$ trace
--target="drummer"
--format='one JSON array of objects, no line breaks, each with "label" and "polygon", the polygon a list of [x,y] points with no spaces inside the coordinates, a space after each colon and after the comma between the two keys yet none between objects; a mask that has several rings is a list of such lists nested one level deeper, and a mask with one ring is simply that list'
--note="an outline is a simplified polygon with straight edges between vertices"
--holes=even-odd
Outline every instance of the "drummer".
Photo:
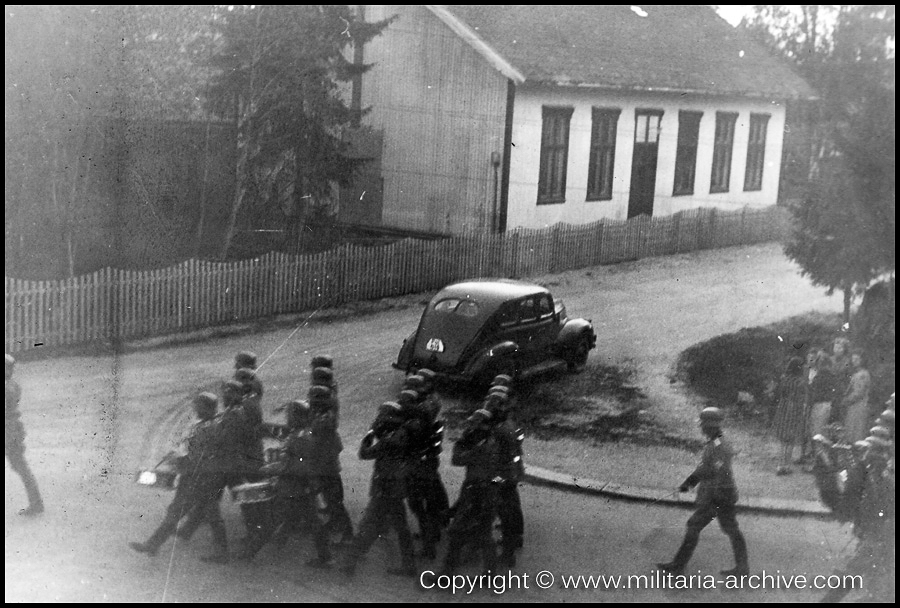
[{"label": "drummer", "polygon": [[318,510],[316,500],[318,490],[312,477],[311,463],[314,446],[310,431],[311,417],[309,404],[297,399],[286,406],[287,424],[290,431],[284,443],[283,459],[267,464],[261,470],[261,474],[278,476],[274,487],[274,493],[271,497],[266,493],[271,486],[266,482],[244,485],[247,492],[263,492],[261,496],[249,496],[247,504],[266,505],[271,509],[272,521],[249,540],[245,557],[250,560],[278,530],[284,535],[304,521],[312,525],[317,557],[306,563],[311,566],[321,568],[331,568],[332,562],[328,528],[323,520],[323,513]]},{"label": "drummer", "polygon": [[200,558],[207,562],[222,563],[228,562],[227,535],[219,508],[219,494],[223,483],[222,474],[217,466],[218,450],[217,431],[214,419],[217,407],[217,397],[211,393],[204,392],[194,398],[193,405],[197,420],[187,441],[187,455],[177,460],[177,466],[181,479],[172,502],[168,508],[164,520],[146,542],[130,542],[129,546],[136,551],[154,556],[161,546],[175,531],[181,518],[190,513],[198,521],[210,524],[217,550],[212,555]]}]

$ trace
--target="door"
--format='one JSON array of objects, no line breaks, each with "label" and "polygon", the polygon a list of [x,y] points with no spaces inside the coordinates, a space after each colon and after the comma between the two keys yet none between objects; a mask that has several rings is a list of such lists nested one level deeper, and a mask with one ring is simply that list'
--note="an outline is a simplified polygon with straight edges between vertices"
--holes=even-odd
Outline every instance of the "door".
[{"label": "door", "polygon": [[644,214],[652,217],[657,167],[658,144],[661,119],[663,112],[659,110],[636,110],[635,133],[628,213],[628,218]]}]

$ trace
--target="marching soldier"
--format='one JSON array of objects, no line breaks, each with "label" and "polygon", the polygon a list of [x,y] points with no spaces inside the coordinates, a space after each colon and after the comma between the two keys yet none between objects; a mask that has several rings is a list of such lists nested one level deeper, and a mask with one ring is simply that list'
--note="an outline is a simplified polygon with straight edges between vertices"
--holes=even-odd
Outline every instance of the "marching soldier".
[{"label": "marching soldier", "polygon": [[509,399],[504,392],[492,390],[488,395],[486,407],[492,414],[494,421],[494,431],[498,440],[501,462],[500,475],[502,479],[498,488],[498,513],[502,535],[500,561],[510,568],[516,565],[515,549],[523,547],[524,522],[518,486],[524,478],[523,448],[524,432],[518,428],[510,417]]},{"label": "marching soldier", "polygon": [[[858,539],[856,551],[841,574],[865,576],[867,600],[893,603],[895,599],[895,483],[894,437],[893,429],[886,426],[876,426],[865,440],[856,443],[864,450],[862,458],[849,470],[846,489],[846,499],[852,503],[853,531]],[[822,598],[823,603],[839,602],[851,591],[851,587],[832,589]],[[893,419],[893,410],[885,410],[879,418],[883,423]]]},{"label": "marching soldier", "polygon": [[[263,440],[264,431],[262,415],[258,402],[253,399],[252,388],[235,380],[225,382],[223,397],[224,410],[220,416],[219,425],[224,454],[226,473],[225,483],[230,488],[250,482],[256,482],[262,479],[259,470],[265,462]],[[255,535],[259,535],[268,523],[268,505],[248,503],[240,507],[247,534],[247,544],[253,544]]]},{"label": "marching soldier", "polygon": [[5,358],[5,455],[11,467],[21,478],[27,494],[29,504],[27,508],[20,510],[18,514],[24,516],[35,516],[43,513],[44,507],[41,495],[35,478],[25,458],[25,429],[20,419],[19,406],[21,395],[21,390],[17,382],[12,378],[15,364],[15,358],[6,353]]},{"label": "marching soldier", "polygon": [[[250,383],[251,392],[257,395],[260,400],[263,395],[263,390],[262,383],[256,375],[257,365],[257,358],[256,354],[249,351],[241,351],[235,357],[235,361],[234,365],[235,371],[235,378],[245,384]],[[245,379],[238,378],[238,371],[242,369],[246,369],[254,373],[251,375],[245,375]]]},{"label": "marching soldier", "polygon": [[500,449],[492,428],[492,414],[484,409],[478,409],[467,419],[468,425],[461,438],[454,444],[451,461],[454,466],[466,467],[464,480],[457,503],[453,519],[448,529],[449,544],[443,567],[442,574],[451,575],[459,564],[463,547],[470,542],[482,551],[482,570],[484,574],[496,570],[497,557],[492,532],[496,509],[500,464]]},{"label": "marching soldier", "polygon": [[181,518],[190,513],[200,522],[207,522],[210,526],[217,551],[200,559],[214,563],[224,563],[228,562],[227,535],[219,507],[219,494],[224,481],[218,460],[221,456],[218,431],[215,419],[217,399],[213,393],[203,392],[193,399],[193,405],[197,420],[186,442],[186,455],[178,459],[176,464],[181,477],[172,502],[167,509],[165,519],[146,542],[130,542],[129,546],[136,551],[153,556],[167,539],[174,533]]},{"label": "marching soldier", "polygon": [[310,468],[317,486],[323,497],[328,515],[328,528],[330,532],[341,534],[341,542],[350,543],[353,538],[353,525],[344,503],[344,488],[341,476],[341,467],[339,457],[343,447],[338,431],[336,401],[333,391],[326,386],[314,385],[308,390],[308,401],[310,409],[310,431],[312,447]]},{"label": "marching soldier", "polygon": [[397,531],[401,556],[401,567],[388,569],[388,573],[404,576],[416,576],[412,535],[407,525],[406,508],[403,501],[405,492],[404,481],[410,437],[398,404],[394,402],[386,402],[379,407],[378,413],[370,431],[363,437],[359,450],[360,460],[374,460],[370,491],[370,499],[342,568],[345,574],[352,576],[355,572],[357,561],[366,553],[377,538],[390,527]]},{"label": "marching soldier", "polygon": [[423,400],[425,396],[420,390],[424,388],[424,379],[418,376],[409,376],[404,382],[404,387],[412,387],[401,391],[397,402],[401,405],[401,412],[407,421],[407,427],[410,432],[410,446],[408,454],[408,470],[406,478],[406,493],[407,503],[418,521],[422,547],[421,555],[428,561],[436,558],[436,546],[440,539],[443,523],[446,516],[441,491],[445,492],[438,470],[439,464],[440,443],[442,439],[443,428],[436,429],[435,411],[429,409]]},{"label": "marching soldier", "polygon": [[328,529],[318,508],[317,499],[320,490],[316,480],[314,457],[317,448],[310,429],[312,418],[309,404],[297,399],[289,403],[286,408],[288,434],[283,444],[282,457],[277,461],[263,465],[261,474],[278,476],[272,508],[273,522],[252,538],[247,548],[246,558],[252,558],[276,532],[284,538],[301,520],[312,524],[317,557],[307,562],[311,567],[330,568],[332,561]]},{"label": "marching soldier", "polygon": [[660,569],[680,576],[698,544],[701,531],[714,519],[718,519],[721,528],[730,539],[736,564],[733,569],[721,571],[723,575],[747,576],[749,569],[746,542],[739,528],[736,517],[737,489],[734,481],[731,463],[733,454],[731,447],[722,437],[721,425],[725,416],[719,408],[707,407],[700,414],[700,428],[708,440],[703,450],[700,466],[679,486],[678,491],[685,492],[698,485],[695,513],[688,519],[686,533],[680,548],[671,562],[657,564]]}]

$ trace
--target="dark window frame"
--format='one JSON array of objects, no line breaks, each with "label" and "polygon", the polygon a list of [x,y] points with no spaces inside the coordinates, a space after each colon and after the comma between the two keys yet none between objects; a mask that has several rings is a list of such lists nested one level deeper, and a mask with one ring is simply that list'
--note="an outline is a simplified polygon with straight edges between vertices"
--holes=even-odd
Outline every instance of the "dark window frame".
[{"label": "dark window frame", "polygon": [[679,125],[677,139],[675,169],[673,185],[673,196],[693,195],[695,186],[697,161],[697,154],[699,142],[699,129],[703,114],[703,111],[693,111],[681,110],[679,114]]},{"label": "dark window frame", "polygon": [[767,136],[768,126],[771,115],[767,113],[751,113],[750,117],[747,154],[744,185],[744,191],[761,191],[765,166],[765,150],[767,142]]},{"label": "dark window frame", "polygon": [[622,109],[616,108],[592,107],[592,121],[587,188],[586,189],[586,202],[612,200],[612,188],[615,170],[615,152],[617,141],[617,128]]},{"label": "dark window frame", "polygon": [[537,205],[566,203],[566,183],[571,121],[574,107],[562,106],[542,106],[542,124]]},{"label": "dark window frame", "polygon": [[710,183],[710,193],[726,193],[730,191],[731,168],[733,158],[733,151],[735,128],[738,116],[737,112],[717,112]]}]

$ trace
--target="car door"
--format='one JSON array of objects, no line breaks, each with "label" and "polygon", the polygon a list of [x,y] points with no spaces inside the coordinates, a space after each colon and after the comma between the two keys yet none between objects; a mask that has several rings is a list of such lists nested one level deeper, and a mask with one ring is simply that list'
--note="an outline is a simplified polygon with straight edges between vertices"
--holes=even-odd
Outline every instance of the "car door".
[{"label": "car door", "polygon": [[560,328],[555,312],[553,300],[551,294],[538,294],[533,297],[535,318],[529,325],[529,351],[534,352],[535,363],[544,360],[550,356],[557,341]]}]

